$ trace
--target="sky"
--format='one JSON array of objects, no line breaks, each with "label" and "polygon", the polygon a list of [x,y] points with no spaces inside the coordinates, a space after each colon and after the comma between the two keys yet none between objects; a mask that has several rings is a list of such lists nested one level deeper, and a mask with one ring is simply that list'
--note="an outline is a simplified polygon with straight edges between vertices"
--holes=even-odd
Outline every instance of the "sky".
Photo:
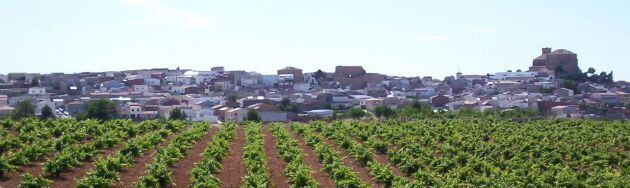
[{"label": "sky", "polygon": [[56,0],[0,0],[0,75],[12,72],[36,72],[43,73],[58,72],[109,71],[152,68],[180,68],[206,70],[214,66],[223,66],[227,69],[255,71],[265,74],[274,74],[276,70],[288,66],[295,66],[309,73],[321,69],[331,73],[337,65],[361,65],[369,72],[403,76],[430,76],[442,78],[460,71],[465,74],[482,74],[521,69],[526,70],[541,52],[541,48],[566,49],[578,54],[579,66],[584,70],[592,66],[598,71],[613,71],[616,80],[630,80],[630,1],[624,0],[444,0],[320,0],[314,1],[290,0]]}]

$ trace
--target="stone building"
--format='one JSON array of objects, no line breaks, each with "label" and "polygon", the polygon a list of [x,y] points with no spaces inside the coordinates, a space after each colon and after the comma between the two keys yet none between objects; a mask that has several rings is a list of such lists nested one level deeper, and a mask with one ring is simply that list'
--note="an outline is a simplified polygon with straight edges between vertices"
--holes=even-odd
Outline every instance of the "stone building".
[{"label": "stone building", "polygon": [[379,83],[387,78],[385,77],[387,76],[374,73],[368,73],[360,66],[336,66],[334,74],[334,80],[340,83],[343,87],[349,86],[352,90],[358,89],[362,89],[366,87],[368,83]]},{"label": "stone building", "polygon": [[538,57],[533,60],[533,65],[529,69],[530,71],[537,72],[542,72],[551,74],[555,74],[555,76],[561,78],[565,78],[579,73],[577,54],[564,49],[559,49],[552,52],[550,48],[542,48],[542,54]]},{"label": "stone building", "polygon": [[293,75],[293,82],[302,82],[304,81],[302,69],[297,68],[293,67],[286,67],[277,71],[277,74],[280,75]]}]

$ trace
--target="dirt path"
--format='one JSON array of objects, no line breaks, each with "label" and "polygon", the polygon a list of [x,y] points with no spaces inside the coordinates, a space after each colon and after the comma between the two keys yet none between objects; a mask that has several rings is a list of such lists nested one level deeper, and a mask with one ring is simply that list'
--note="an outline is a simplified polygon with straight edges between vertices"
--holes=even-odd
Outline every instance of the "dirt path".
[{"label": "dirt path", "polygon": [[284,174],[284,170],[288,164],[278,156],[276,149],[277,144],[275,139],[271,133],[268,126],[263,127],[264,144],[264,148],[267,162],[270,174],[270,187],[274,187],[283,188],[289,187],[289,183],[288,180]]},{"label": "dirt path", "polygon": [[171,187],[186,187],[190,182],[190,172],[197,162],[201,161],[202,157],[201,155],[208,145],[212,140],[215,133],[217,132],[218,128],[213,126],[209,132],[192,146],[186,153],[186,156],[176,163],[174,165],[172,168],[172,175],[171,175],[174,185]]},{"label": "dirt path", "polygon": [[222,167],[218,174],[217,173],[217,177],[221,182],[221,187],[229,188],[233,188],[240,187],[242,183],[242,179],[245,175],[247,171],[246,167],[243,161],[243,149],[245,142],[245,132],[243,127],[239,126],[236,130],[237,132],[235,140],[231,147],[229,156],[222,161]]},{"label": "dirt path", "polygon": [[120,188],[125,188],[132,187],[138,181],[140,177],[146,174],[148,169],[147,164],[151,163],[157,154],[157,150],[162,148],[168,145],[176,135],[181,132],[177,132],[170,135],[166,138],[164,142],[162,142],[155,148],[150,149],[140,156],[135,159],[134,164],[130,167],[125,168],[119,173],[120,181],[118,182],[114,182],[111,187]]},{"label": "dirt path", "polygon": [[320,187],[335,187],[334,181],[323,169],[323,163],[322,165],[312,149],[307,145],[301,136],[294,132],[290,131],[293,137],[299,144],[304,156],[304,161],[313,171],[312,175],[319,183]]},{"label": "dirt path", "polygon": [[340,147],[335,143],[332,141],[328,139],[324,139],[324,142],[329,145],[332,146],[333,149],[339,153],[343,160],[343,164],[346,166],[350,167],[359,177],[362,181],[366,183],[372,187],[383,187],[383,185],[374,181],[370,175],[370,170],[365,167],[356,161],[350,156]]}]

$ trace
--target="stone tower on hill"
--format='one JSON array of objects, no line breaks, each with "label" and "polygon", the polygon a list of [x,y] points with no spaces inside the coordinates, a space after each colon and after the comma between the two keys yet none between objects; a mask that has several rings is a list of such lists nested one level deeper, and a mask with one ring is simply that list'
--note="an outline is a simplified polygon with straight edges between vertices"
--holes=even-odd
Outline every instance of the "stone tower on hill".
[{"label": "stone tower on hill", "polygon": [[564,49],[559,49],[552,52],[550,48],[542,48],[542,54],[538,57],[533,60],[533,65],[528,69],[531,71],[549,73],[547,74],[554,75],[558,78],[566,78],[575,75],[579,73],[577,54]]}]

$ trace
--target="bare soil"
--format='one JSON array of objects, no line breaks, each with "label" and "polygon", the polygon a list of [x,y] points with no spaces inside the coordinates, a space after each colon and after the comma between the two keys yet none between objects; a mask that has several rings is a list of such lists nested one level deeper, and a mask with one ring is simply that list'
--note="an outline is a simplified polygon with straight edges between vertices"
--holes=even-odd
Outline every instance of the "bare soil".
[{"label": "bare soil", "polygon": [[313,170],[312,175],[319,183],[320,187],[335,187],[334,180],[323,170],[323,166],[315,154],[312,148],[307,145],[301,136],[294,132],[290,131],[293,137],[299,144],[304,156],[304,162]]},{"label": "bare soil", "polygon": [[190,182],[190,172],[197,162],[199,162],[203,159],[201,155],[207,147],[212,140],[214,135],[218,129],[217,127],[213,127],[207,134],[194,144],[192,146],[186,153],[186,156],[176,163],[174,165],[172,168],[172,173],[171,178],[172,176],[173,183],[172,187],[186,187]]},{"label": "bare soil", "polygon": [[240,187],[242,183],[242,179],[245,175],[247,171],[246,167],[243,161],[243,149],[245,142],[245,132],[243,127],[239,126],[236,130],[237,132],[235,140],[231,147],[229,156],[222,161],[222,167],[218,174],[217,173],[217,177],[221,182],[221,188],[236,188]]},{"label": "bare soil", "polygon": [[280,158],[277,152],[276,148],[277,144],[273,136],[270,131],[268,126],[263,127],[264,139],[264,148],[267,162],[270,174],[270,187],[285,188],[290,186],[288,180],[284,174],[284,170],[288,164]]}]

